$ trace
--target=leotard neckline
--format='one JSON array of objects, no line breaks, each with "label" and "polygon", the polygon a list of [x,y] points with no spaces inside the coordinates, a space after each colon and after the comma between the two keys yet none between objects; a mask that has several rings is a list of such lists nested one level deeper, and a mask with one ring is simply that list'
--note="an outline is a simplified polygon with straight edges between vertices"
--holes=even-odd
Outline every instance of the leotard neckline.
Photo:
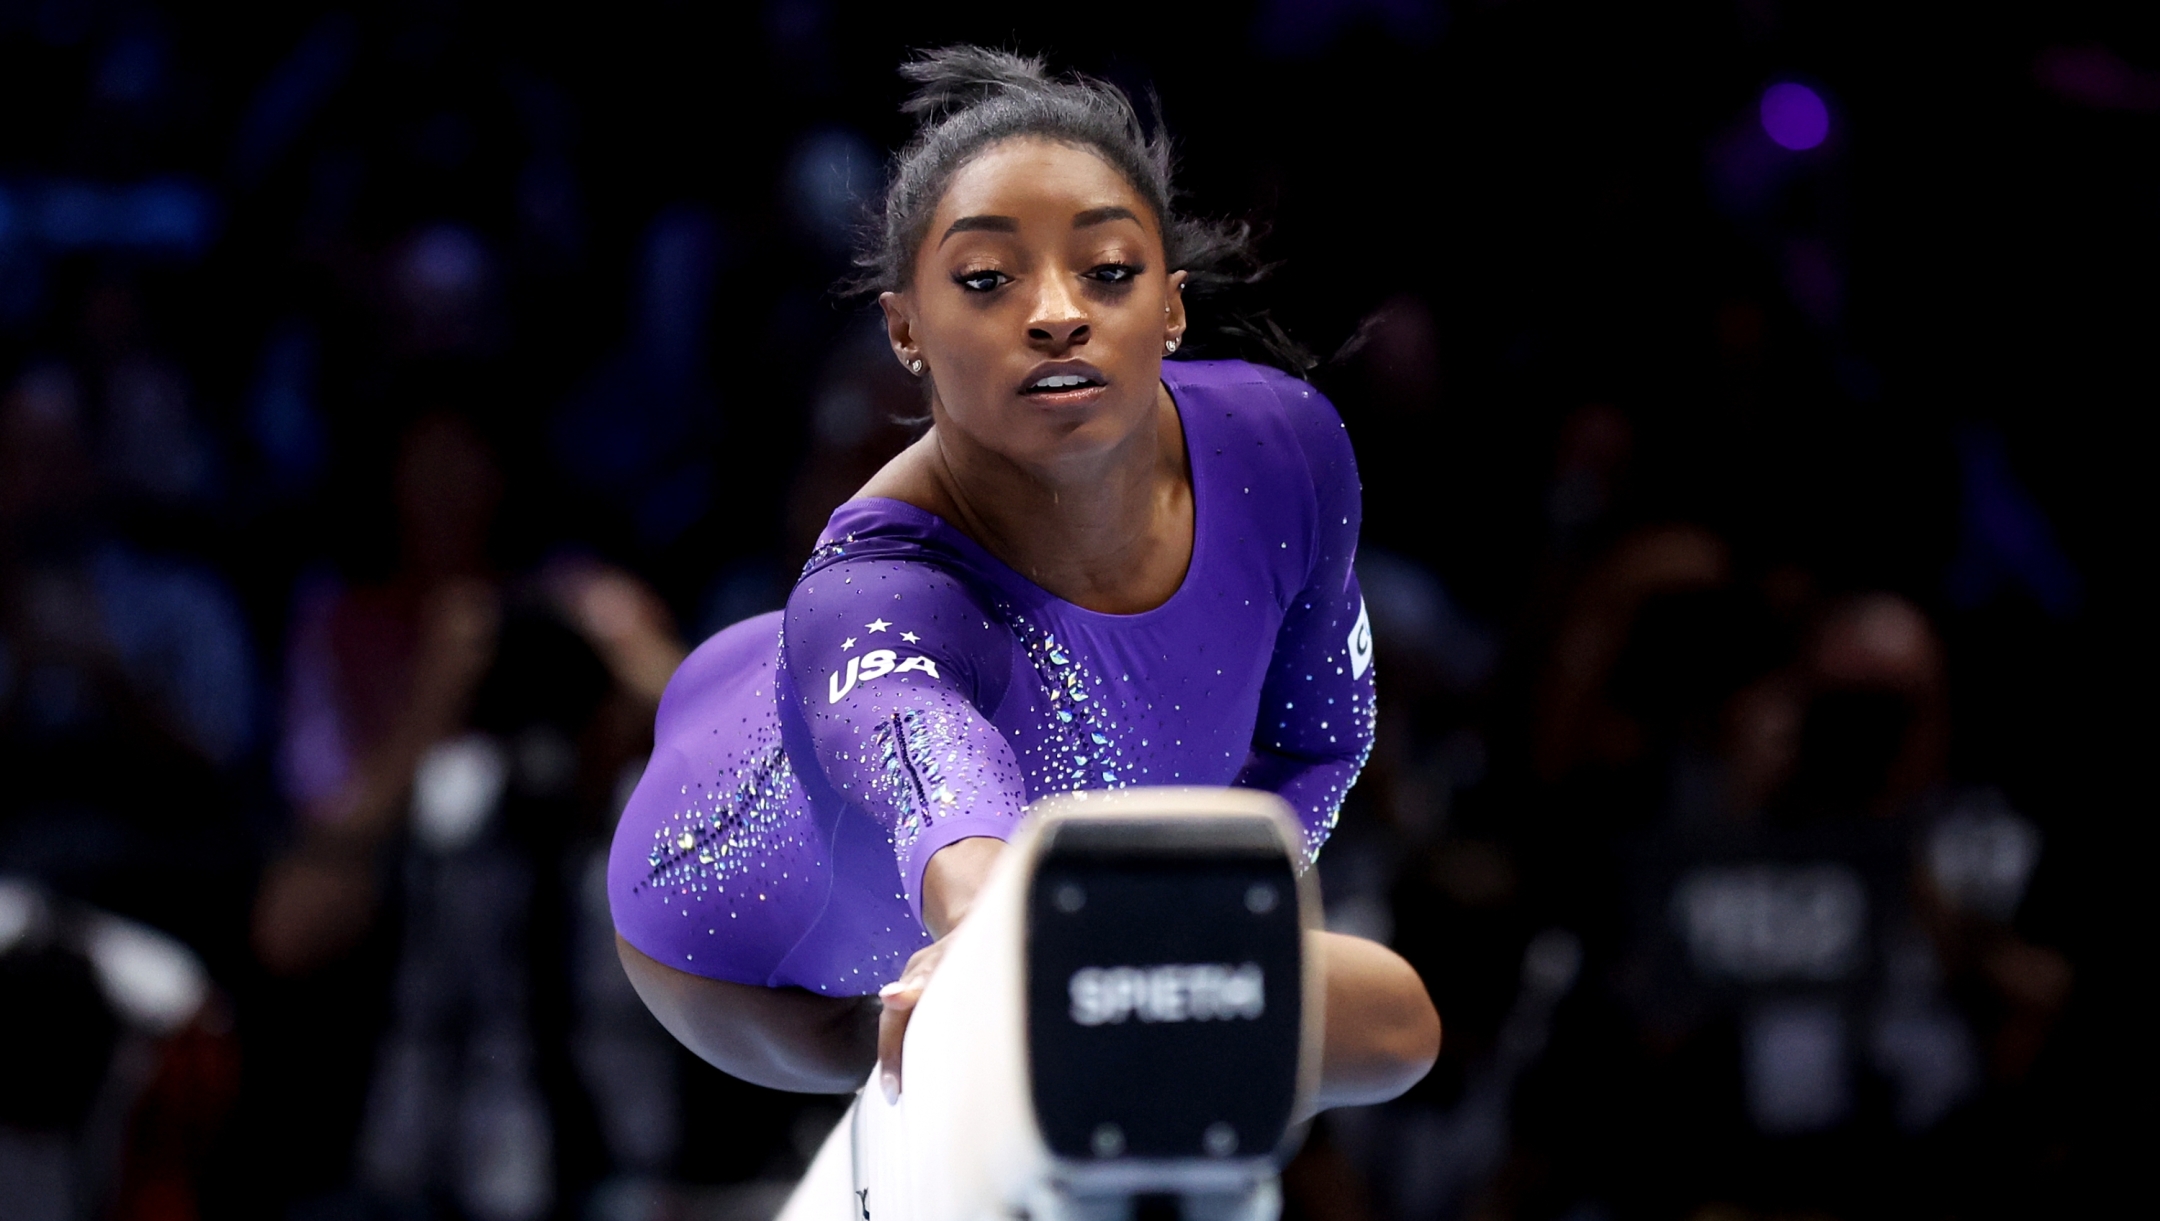
[{"label": "leotard neckline", "polygon": [[937,513],[899,499],[879,496],[857,497],[842,504],[827,527],[828,536],[852,506],[875,506],[878,517],[908,517],[964,554],[972,564],[1006,588],[1032,602],[1056,603],[1064,612],[1092,618],[1107,624],[1140,625],[1178,610],[1200,583],[1197,577],[1209,552],[1212,531],[1206,528],[1208,503],[1203,497],[1212,490],[1212,481],[1202,477],[1203,460],[1195,437],[1191,413],[1187,411],[1168,375],[1161,381],[1177,412],[1184,440],[1193,506],[1191,551],[1183,577],[1176,590],[1160,604],[1147,610],[1125,614],[1092,610],[1050,592],[1003,561],[976,540]]}]

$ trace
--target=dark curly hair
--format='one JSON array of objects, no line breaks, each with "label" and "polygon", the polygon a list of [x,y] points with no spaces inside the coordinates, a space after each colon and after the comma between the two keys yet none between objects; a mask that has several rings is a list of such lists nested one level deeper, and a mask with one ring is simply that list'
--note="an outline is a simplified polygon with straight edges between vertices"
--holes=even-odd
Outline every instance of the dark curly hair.
[{"label": "dark curly hair", "polygon": [[1053,80],[1041,59],[965,44],[920,53],[899,71],[918,87],[902,109],[919,122],[916,133],[893,160],[880,216],[867,225],[854,276],[841,286],[850,295],[897,291],[908,284],[932,214],[955,174],[983,150],[1005,139],[1034,136],[1089,149],[1122,174],[1147,203],[1161,227],[1169,268],[1188,272],[1184,293],[1190,320],[1181,357],[1239,357],[1267,363],[1302,377],[1316,362],[1264,310],[1252,307],[1253,290],[1271,269],[1257,258],[1254,228],[1244,221],[1206,221],[1176,212],[1170,140],[1160,128],[1149,134],[1127,94],[1109,82],[1076,74]]}]

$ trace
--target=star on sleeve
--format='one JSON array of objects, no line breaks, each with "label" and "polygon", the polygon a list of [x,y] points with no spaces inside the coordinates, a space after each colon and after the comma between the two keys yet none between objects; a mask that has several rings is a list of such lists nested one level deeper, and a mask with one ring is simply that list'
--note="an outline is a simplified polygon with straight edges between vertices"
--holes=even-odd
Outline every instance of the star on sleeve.
[{"label": "star on sleeve", "polygon": [[911,644],[919,643],[919,635],[910,631],[903,631],[900,638],[905,642]]},{"label": "star on sleeve", "polygon": [[877,633],[885,632],[889,626],[891,626],[889,622],[884,620],[880,617],[865,625],[870,632]]}]

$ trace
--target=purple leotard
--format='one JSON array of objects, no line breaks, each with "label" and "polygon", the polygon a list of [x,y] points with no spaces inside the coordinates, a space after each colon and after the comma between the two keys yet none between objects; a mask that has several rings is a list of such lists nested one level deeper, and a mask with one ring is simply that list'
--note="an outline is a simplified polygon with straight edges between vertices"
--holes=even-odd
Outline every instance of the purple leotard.
[{"label": "purple leotard", "polygon": [[617,929],[655,960],[705,977],[847,995],[874,993],[930,940],[920,921],[920,879],[931,854],[962,837],[1009,837],[1028,802],[1053,792],[1134,785],[1247,785],[1281,793],[1301,816],[1308,864],[1324,842],[1373,741],[1372,638],[1352,567],[1361,510],[1352,450],[1334,408],[1311,386],[1271,370],[1229,361],[1166,363],[1162,374],[1183,422],[1195,500],[1193,556],[1181,587],[1161,607],[1131,616],[1096,613],[1049,595],[935,515],[893,499],[860,498],[837,509],[784,610],[736,624],[709,639],[682,664],[659,705],[654,755],[616,830],[607,883]]}]

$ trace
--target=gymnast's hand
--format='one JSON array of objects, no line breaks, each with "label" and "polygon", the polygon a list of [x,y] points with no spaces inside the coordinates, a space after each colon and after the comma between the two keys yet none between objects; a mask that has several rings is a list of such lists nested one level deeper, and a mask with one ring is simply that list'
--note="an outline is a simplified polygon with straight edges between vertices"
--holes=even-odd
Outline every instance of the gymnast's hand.
[{"label": "gymnast's hand", "polygon": [[878,1024],[879,1081],[888,1102],[897,1101],[901,1087],[901,1056],[904,1033],[913,1010],[948,945],[949,935],[965,916],[1006,844],[1001,839],[973,837],[957,841],[934,853],[924,872],[922,908],[925,926],[937,940],[912,956],[899,978],[878,992],[883,1005]]}]

